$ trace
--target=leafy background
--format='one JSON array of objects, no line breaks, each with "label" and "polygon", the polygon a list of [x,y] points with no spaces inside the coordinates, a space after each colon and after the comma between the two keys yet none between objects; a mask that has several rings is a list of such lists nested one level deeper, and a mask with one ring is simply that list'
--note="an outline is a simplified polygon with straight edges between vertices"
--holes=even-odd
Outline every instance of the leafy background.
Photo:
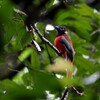
[{"label": "leafy background", "polygon": [[[34,19],[35,13],[34,11],[33,18],[37,24],[38,30],[42,33],[40,34],[44,35],[52,44],[56,35],[56,31],[54,30],[45,30],[47,25],[50,24],[62,25],[65,26],[73,42],[74,47],[76,54],[74,60],[74,64],[77,68],[77,72],[73,79],[68,79],[66,78],[64,73],[58,73],[55,75],[61,75],[65,77],[61,78],[55,77],[52,72],[48,72],[46,69],[48,65],[52,62],[58,57],[55,51],[41,40],[37,34],[35,37],[35,39],[41,47],[43,51],[39,52],[33,47],[24,48],[28,44],[29,44],[33,37],[30,33],[26,31],[24,23],[25,17],[14,12],[13,8],[20,8],[8,0],[0,0],[0,100],[20,100],[24,99],[33,100],[58,100],[62,93],[65,87],[69,86],[76,85],[83,87],[84,91],[84,96],[80,96],[72,92],[70,94],[68,98],[70,100],[100,100],[100,11],[99,13],[100,7],[98,6],[100,2],[95,0],[95,3],[91,3],[91,1],[89,0],[88,1],[82,0],[75,0],[69,4],[68,3],[64,4],[67,5],[65,8],[61,7],[54,12],[51,8],[56,7],[56,3],[54,6],[54,0],[52,0],[48,1],[44,7],[48,13],[50,9],[52,16],[49,14],[45,18],[45,20],[39,21],[38,17]],[[41,3],[37,0],[33,1],[37,3],[35,4]]]}]

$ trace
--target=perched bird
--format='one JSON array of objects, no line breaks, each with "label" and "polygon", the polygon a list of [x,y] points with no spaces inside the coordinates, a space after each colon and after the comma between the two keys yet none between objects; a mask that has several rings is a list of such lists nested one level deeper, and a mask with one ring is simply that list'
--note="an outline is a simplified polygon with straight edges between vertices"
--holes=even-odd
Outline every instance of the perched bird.
[{"label": "perched bird", "polygon": [[72,62],[73,62],[73,58],[75,53],[73,47],[72,41],[71,41],[70,37],[64,27],[60,26],[55,26],[55,28],[57,31],[57,35],[54,41],[54,44],[58,50],[59,50],[63,57]]},{"label": "perched bird", "polygon": [[58,49],[62,56],[63,57],[66,59],[67,59],[67,71],[66,69],[67,74],[66,72],[68,78],[73,78],[73,68],[74,70],[73,62],[74,54],[75,54],[72,42],[67,32],[64,28],[65,27],[59,26],[55,26],[55,28],[57,31],[57,35],[54,41],[54,44],[57,49]]}]

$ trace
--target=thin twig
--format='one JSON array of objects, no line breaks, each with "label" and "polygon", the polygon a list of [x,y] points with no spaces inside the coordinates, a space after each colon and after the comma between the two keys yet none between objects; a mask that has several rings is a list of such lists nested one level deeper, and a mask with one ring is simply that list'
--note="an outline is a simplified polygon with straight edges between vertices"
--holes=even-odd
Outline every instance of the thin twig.
[{"label": "thin twig", "polygon": [[98,29],[94,31],[91,33],[91,36],[97,33],[98,32],[100,32],[100,29]]},{"label": "thin twig", "polygon": [[80,93],[80,91],[75,88],[77,87],[72,87],[72,88],[78,95],[83,96],[84,94],[84,92],[82,90]]},{"label": "thin twig", "polygon": [[32,39],[31,43],[32,47],[34,43],[35,48],[36,46],[37,51],[41,52],[41,49],[38,43],[33,39]]},{"label": "thin twig", "polygon": [[13,8],[15,9],[13,9],[15,13],[16,12],[18,14],[22,15],[27,16],[27,14],[21,10]]},{"label": "thin twig", "polygon": [[9,67],[8,66],[8,70],[15,72],[19,73],[18,72],[20,71]]},{"label": "thin twig", "polygon": [[66,100],[68,100],[69,90],[69,88],[66,88],[61,98],[61,100],[64,100],[66,97]]}]

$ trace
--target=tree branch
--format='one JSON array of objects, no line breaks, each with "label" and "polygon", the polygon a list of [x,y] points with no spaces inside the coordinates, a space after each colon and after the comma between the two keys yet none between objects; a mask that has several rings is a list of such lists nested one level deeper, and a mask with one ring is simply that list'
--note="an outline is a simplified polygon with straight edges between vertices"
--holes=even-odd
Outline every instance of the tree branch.
[{"label": "tree branch", "polygon": [[48,40],[43,36],[42,35],[38,30],[34,24],[33,27],[33,28],[38,35],[41,39],[41,40],[47,44],[60,56],[61,56],[61,54],[57,48]]},{"label": "tree branch", "polygon": [[97,33],[98,32],[100,32],[100,28],[96,30],[91,33],[91,36]]},{"label": "tree branch", "polygon": [[69,88],[66,88],[61,98],[61,100],[64,100],[66,97],[66,100],[68,100]]}]

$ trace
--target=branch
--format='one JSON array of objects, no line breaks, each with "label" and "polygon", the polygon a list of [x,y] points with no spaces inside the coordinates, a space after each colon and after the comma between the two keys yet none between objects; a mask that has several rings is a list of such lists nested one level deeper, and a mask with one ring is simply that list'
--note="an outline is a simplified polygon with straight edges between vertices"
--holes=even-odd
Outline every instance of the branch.
[{"label": "branch", "polygon": [[0,80],[8,79],[12,79],[15,75],[25,67],[25,64],[21,63],[17,65],[15,65],[15,66],[10,68],[9,66],[6,70],[5,69],[6,73],[4,75],[0,76]]},{"label": "branch", "polygon": [[66,100],[68,99],[69,89],[70,88],[66,88],[61,98],[61,100],[65,100],[66,97]]},{"label": "branch", "polygon": [[91,33],[91,36],[97,33],[98,32],[100,32],[100,29],[98,29],[94,31]]},{"label": "branch", "polygon": [[27,14],[21,10],[17,9],[13,8],[15,9],[13,9],[15,13],[22,15],[27,16]]},{"label": "branch", "polygon": [[38,35],[41,39],[41,40],[47,44],[60,56],[61,56],[61,54],[57,48],[48,40],[43,36],[42,35],[38,30],[34,24],[33,27],[33,28]]},{"label": "branch", "polygon": [[39,53],[41,50],[41,49],[38,43],[33,39],[32,40],[30,44],[31,46],[35,46],[35,47]]},{"label": "branch", "polygon": [[72,87],[72,88],[78,95],[83,96],[84,94],[84,93],[81,87],[80,86],[80,90],[78,89],[79,87],[78,88],[76,87]]}]

